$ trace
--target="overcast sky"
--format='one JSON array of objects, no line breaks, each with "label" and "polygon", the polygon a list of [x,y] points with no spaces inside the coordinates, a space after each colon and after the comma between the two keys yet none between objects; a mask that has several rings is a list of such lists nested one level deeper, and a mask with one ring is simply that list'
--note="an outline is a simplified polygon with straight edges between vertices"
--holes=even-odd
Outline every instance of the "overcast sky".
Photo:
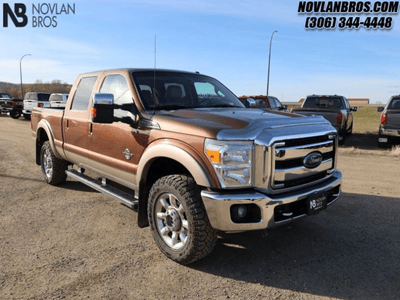
[{"label": "overcast sky", "polygon": [[[22,55],[31,54],[22,60],[23,79],[25,83],[32,83],[39,79],[46,82],[58,79],[72,84],[79,73],[121,67],[154,68],[154,42],[157,35],[157,68],[163,68],[196,71],[217,78],[237,95],[266,94],[269,45],[272,32],[278,30],[273,36],[269,93],[284,101],[296,101],[310,94],[339,94],[352,98],[370,98],[372,103],[385,103],[391,95],[400,93],[400,19],[398,14],[390,15],[358,14],[359,18],[389,16],[393,18],[393,28],[389,30],[368,30],[362,28],[358,30],[305,30],[305,22],[307,15],[297,13],[299,1],[238,0],[201,0],[97,1],[79,0],[74,2],[62,1],[47,1],[52,5],[58,3],[59,11],[62,4],[75,5],[75,13],[57,15],[43,12],[41,16],[32,11],[32,6],[43,2],[21,1],[27,8],[28,24],[24,27],[16,28],[9,17],[8,28],[0,27],[0,81],[20,83],[19,63]],[[50,18],[56,17],[49,27],[34,27],[34,18],[42,16],[49,26]],[[6,2],[13,8],[13,2]]]}]

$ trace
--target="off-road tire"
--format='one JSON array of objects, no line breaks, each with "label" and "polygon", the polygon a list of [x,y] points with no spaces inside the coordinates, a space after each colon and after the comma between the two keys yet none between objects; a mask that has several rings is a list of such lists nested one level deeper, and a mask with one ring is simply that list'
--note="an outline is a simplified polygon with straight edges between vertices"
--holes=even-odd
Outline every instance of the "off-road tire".
[{"label": "off-road tire", "polygon": [[18,119],[21,115],[21,114],[20,112],[15,110],[11,110],[10,113],[10,117],[14,119]]},{"label": "off-road tire", "polygon": [[[215,230],[211,226],[200,195],[200,190],[192,177],[184,175],[170,175],[161,178],[154,183],[150,191],[148,201],[148,217],[153,237],[160,250],[169,258],[174,261],[185,265],[198,260],[208,255],[213,249],[217,240],[217,235]],[[165,231],[163,235],[160,231]]]},{"label": "off-road tire", "polygon": [[45,141],[42,146],[41,150],[40,159],[42,172],[45,180],[48,184],[53,185],[58,185],[66,181],[67,176],[65,172],[68,167],[68,163],[65,161],[56,157],[51,148],[49,141]]}]

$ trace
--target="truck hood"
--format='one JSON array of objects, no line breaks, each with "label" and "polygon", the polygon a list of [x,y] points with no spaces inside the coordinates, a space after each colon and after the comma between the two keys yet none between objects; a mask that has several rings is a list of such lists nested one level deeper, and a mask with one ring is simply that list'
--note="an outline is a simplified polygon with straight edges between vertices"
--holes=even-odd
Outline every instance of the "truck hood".
[{"label": "truck hood", "polygon": [[[258,109],[240,108],[205,108],[203,109],[195,109],[168,111],[161,111],[153,116],[153,121],[157,122],[161,129],[164,130],[225,140],[256,140],[259,136],[278,129],[295,134],[300,126],[302,134],[310,130],[315,132],[317,128],[326,127],[330,130],[335,130],[326,119],[320,116],[303,116],[282,112]],[[286,129],[293,128],[290,130]]]}]

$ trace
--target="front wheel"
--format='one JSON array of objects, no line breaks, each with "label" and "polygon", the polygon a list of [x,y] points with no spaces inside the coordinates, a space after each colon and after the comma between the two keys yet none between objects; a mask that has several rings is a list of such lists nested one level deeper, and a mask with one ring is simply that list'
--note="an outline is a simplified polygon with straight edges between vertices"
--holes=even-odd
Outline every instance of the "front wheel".
[{"label": "front wheel", "polygon": [[200,194],[200,190],[191,177],[183,175],[169,175],[161,178],[155,182],[150,191],[148,205],[148,217],[153,237],[159,248],[166,256],[175,261],[182,264],[188,264],[204,257],[212,251],[216,243],[216,231],[211,227]]},{"label": "front wheel", "polygon": [[49,141],[45,141],[42,146],[41,151],[41,167],[44,177],[45,181],[49,184],[54,185],[58,185],[66,181],[67,176],[65,172],[67,170],[68,166],[67,162],[63,160],[56,157],[51,148]]},{"label": "front wheel", "polygon": [[29,114],[23,114],[23,116],[26,120],[30,120],[31,119],[31,115]]}]

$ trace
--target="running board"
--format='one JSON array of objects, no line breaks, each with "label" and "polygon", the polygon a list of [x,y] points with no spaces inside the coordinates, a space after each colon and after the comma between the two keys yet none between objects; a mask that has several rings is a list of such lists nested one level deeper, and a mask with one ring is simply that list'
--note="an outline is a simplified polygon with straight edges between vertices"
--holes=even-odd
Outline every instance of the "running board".
[{"label": "running board", "polygon": [[73,169],[69,170],[65,170],[67,175],[78,180],[84,184],[98,191],[106,194],[111,196],[115,198],[123,204],[137,211],[138,205],[138,200],[131,195],[111,186],[106,184],[106,180],[104,178],[102,182],[100,182]]}]

